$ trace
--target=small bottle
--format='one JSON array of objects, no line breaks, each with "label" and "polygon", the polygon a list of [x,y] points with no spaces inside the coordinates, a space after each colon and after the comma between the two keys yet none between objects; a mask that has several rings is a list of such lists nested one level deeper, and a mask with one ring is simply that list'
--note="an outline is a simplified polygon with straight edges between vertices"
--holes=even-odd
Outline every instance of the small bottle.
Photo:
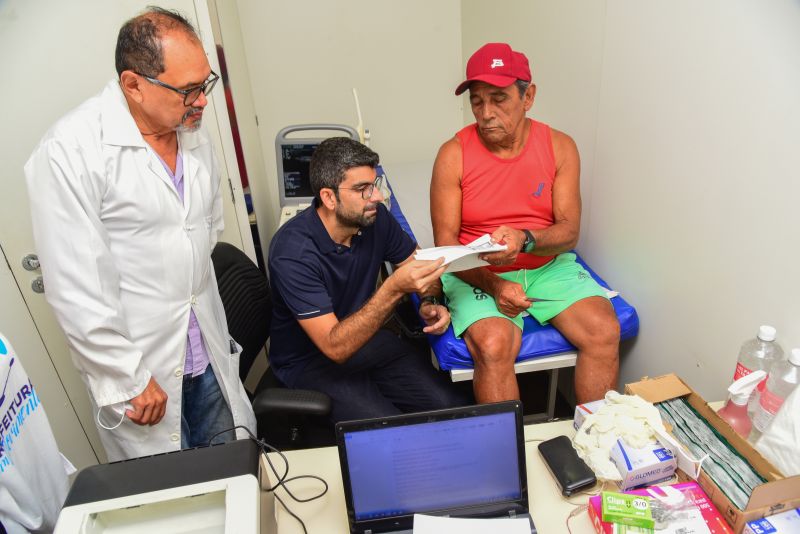
[{"label": "small bottle", "polygon": [[747,438],[751,431],[752,423],[747,411],[748,401],[752,392],[764,378],[768,374],[761,370],[757,370],[737,380],[728,388],[729,396],[728,400],[723,408],[718,411],[718,415],[724,420],[729,423],[734,430],[742,437]]},{"label": "small bottle", "polygon": [[794,348],[791,352],[788,360],[781,361],[774,365],[766,381],[766,385],[760,397],[759,402],[753,421],[753,428],[749,438],[753,444],[767,428],[784,401],[800,382],[800,348]]},{"label": "small bottle", "polygon": [[[776,328],[763,324],[759,329],[757,337],[744,342],[740,350],[732,383],[756,370],[763,370],[768,374],[773,365],[784,358],[784,351],[776,341]],[[758,386],[750,401],[748,408],[748,414],[753,418],[758,402],[758,398],[765,385],[766,378]]]}]

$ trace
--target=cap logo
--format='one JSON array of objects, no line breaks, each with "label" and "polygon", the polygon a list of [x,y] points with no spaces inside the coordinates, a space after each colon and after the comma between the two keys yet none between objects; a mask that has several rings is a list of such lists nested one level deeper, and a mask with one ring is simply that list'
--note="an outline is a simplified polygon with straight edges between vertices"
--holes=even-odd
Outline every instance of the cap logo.
[{"label": "cap logo", "polygon": [[502,59],[493,59],[490,68],[495,69],[493,68],[499,67],[503,67],[504,65],[504,63]]}]

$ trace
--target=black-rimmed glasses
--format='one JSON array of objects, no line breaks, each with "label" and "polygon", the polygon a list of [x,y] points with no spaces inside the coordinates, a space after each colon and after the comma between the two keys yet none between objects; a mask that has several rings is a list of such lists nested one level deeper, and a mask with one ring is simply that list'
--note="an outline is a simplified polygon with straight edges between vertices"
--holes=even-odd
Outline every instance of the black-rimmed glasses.
[{"label": "black-rimmed glasses", "polygon": [[200,85],[186,89],[180,89],[165,83],[155,78],[137,73],[149,82],[160,86],[180,94],[184,96],[184,105],[188,107],[192,105],[199,97],[201,93],[208,95],[213,89],[219,78],[219,76],[211,70],[211,78],[210,78]]},{"label": "black-rimmed glasses", "polygon": [[373,183],[356,187],[348,188],[350,187],[339,187],[336,189],[343,189],[352,190],[360,193],[363,200],[367,200],[371,198],[373,194],[376,186],[380,192],[384,182],[385,175],[378,176]]}]

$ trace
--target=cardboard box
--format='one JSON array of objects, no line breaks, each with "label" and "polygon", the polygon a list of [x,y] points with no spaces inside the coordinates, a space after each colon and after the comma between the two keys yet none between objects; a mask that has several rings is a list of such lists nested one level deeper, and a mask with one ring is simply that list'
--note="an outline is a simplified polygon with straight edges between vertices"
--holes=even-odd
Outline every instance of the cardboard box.
[{"label": "cardboard box", "polygon": [[610,451],[610,459],[616,466],[622,478],[618,483],[620,490],[623,491],[663,481],[672,477],[677,467],[677,462],[670,450],[665,448],[659,442],[640,448],[635,448],[625,443],[622,439],[618,439]]},{"label": "cardboard box", "polygon": [[[680,520],[668,525],[659,525],[662,529],[654,531],[658,534],[731,534],[732,531],[721,515],[711,504],[707,496],[696,482],[684,482],[668,486],[680,492],[686,500],[694,505],[694,510],[684,512]],[[602,505],[600,496],[592,496],[589,501],[589,515],[595,530],[596,534],[616,534],[623,529],[613,523],[601,521]],[[654,496],[647,488],[625,492],[634,495],[650,495],[652,500]],[[660,489],[648,488],[657,495],[664,492]]]},{"label": "cardboard box", "polygon": [[747,523],[744,530],[744,534],[790,534],[800,532],[800,508],[798,508]]},{"label": "cardboard box", "polygon": [[732,527],[736,534],[742,533],[746,523],[783,511],[800,507],[800,476],[785,477],[743,438],[736,433],[729,424],[721,419],[705,400],[675,374],[669,374],[654,378],[645,378],[638,382],[626,385],[625,393],[638,395],[649,402],[656,403],[679,397],[685,397],[688,403],[747,460],[750,464],[767,482],[758,486],[754,489],[744,510],[738,509],[716,485],[712,479],[701,469],[697,481],[726,520]]}]

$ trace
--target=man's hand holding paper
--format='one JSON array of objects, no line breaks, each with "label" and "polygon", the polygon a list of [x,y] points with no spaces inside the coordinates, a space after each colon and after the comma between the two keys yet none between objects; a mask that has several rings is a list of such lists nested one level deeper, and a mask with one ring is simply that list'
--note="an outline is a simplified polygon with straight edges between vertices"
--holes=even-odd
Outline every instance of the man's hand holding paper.
[{"label": "man's hand holding paper", "polygon": [[444,246],[418,250],[415,256],[416,260],[431,260],[442,258],[447,266],[445,272],[457,272],[486,266],[490,263],[483,260],[481,256],[487,253],[506,251],[509,247],[505,244],[501,244],[492,240],[492,236],[486,234],[464,246]]},{"label": "man's hand holding paper", "polygon": [[505,249],[496,252],[481,254],[479,258],[491,265],[509,265],[514,263],[522,249],[523,244],[525,240],[525,235],[522,231],[503,225],[496,229],[491,235],[491,242],[501,245],[505,245]]}]

